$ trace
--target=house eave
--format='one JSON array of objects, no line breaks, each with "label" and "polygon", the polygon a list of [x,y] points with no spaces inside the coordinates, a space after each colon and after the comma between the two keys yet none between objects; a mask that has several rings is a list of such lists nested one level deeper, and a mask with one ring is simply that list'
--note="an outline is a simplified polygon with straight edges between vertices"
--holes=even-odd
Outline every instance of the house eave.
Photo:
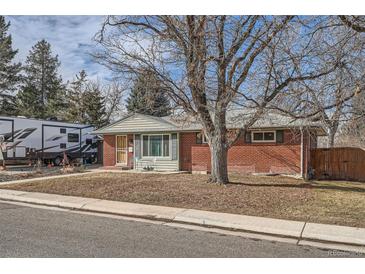
[{"label": "house eave", "polygon": [[[194,128],[184,129],[179,128],[163,129],[138,129],[132,130],[112,131],[108,131],[98,130],[91,132],[91,134],[98,135],[109,135],[124,134],[155,133],[159,133],[182,132],[194,132],[201,131],[202,127],[198,127]],[[263,127],[250,127],[249,130],[277,130],[294,129],[298,129],[301,127],[297,126],[267,126]],[[309,129],[314,130],[317,134],[319,136],[326,136],[327,134],[323,128],[319,126],[304,126]],[[236,129],[238,128],[232,127],[228,127],[228,129]]]}]

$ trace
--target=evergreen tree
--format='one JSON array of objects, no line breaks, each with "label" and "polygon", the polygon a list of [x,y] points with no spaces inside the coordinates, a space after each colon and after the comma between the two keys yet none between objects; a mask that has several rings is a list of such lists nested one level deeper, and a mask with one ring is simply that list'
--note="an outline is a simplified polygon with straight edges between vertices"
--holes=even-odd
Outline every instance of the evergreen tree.
[{"label": "evergreen tree", "polygon": [[13,60],[18,51],[12,49],[12,40],[11,35],[7,34],[8,30],[10,26],[10,22],[6,23],[4,17],[0,15],[0,115],[12,115],[16,114],[16,109],[14,101],[14,96],[13,94],[17,87],[21,79],[20,73],[21,69],[21,63],[13,63]]},{"label": "evergreen tree", "polygon": [[169,100],[164,91],[165,89],[154,73],[149,71],[140,74],[134,82],[133,87],[129,96],[127,99],[127,108],[128,112],[134,112],[156,116],[160,117],[169,115],[171,109]]},{"label": "evergreen tree", "polygon": [[84,123],[93,125],[97,128],[99,128],[106,125],[108,122],[106,118],[106,102],[105,98],[102,94],[102,89],[101,85],[97,82],[91,82],[88,86],[87,90],[84,94],[83,99],[83,105],[85,110],[86,118]]},{"label": "evergreen tree", "polygon": [[22,115],[30,116],[38,118],[50,118],[52,117],[61,118],[60,115],[66,106],[65,103],[65,88],[62,82],[62,78],[58,74],[58,70],[60,63],[57,56],[52,56],[51,46],[47,41],[41,40],[32,47],[26,60],[26,64],[24,68],[25,74],[25,83],[22,89],[18,94],[17,100],[19,113]]},{"label": "evergreen tree", "polygon": [[71,82],[69,87],[67,90],[67,100],[68,108],[66,116],[66,120],[74,122],[83,123],[85,120],[85,111],[83,103],[84,99],[83,98],[85,92],[86,92],[88,82],[86,73],[83,69],[77,76],[76,74],[75,81]]},{"label": "evergreen tree", "polygon": [[76,74],[76,79],[71,83],[67,93],[68,114],[66,115],[68,121],[93,125],[98,128],[105,125],[107,123],[106,114],[106,104],[104,96],[102,94],[102,89],[101,85],[97,82],[88,81],[86,72],[83,69],[77,76]]}]

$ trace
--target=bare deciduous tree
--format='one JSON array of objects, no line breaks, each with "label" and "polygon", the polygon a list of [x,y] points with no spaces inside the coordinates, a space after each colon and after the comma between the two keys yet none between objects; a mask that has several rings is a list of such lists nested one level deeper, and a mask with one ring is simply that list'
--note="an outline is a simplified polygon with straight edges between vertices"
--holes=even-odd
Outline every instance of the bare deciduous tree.
[{"label": "bare deciduous tree", "polygon": [[124,96],[127,89],[126,85],[116,80],[114,80],[103,88],[103,93],[105,97],[106,116],[106,120],[109,122],[116,119],[123,110],[122,107],[123,106],[122,102],[123,94]]},{"label": "bare deciduous tree", "polygon": [[343,23],[343,24],[357,32],[365,32],[365,17],[363,16],[348,16],[340,15],[339,17]]},{"label": "bare deciduous tree", "polygon": [[[227,166],[227,152],[230,147],[264,112],[267,107],[278,103],[281,95],[290,92],[290,87],[293,83],[313,80],[332,72],[340,61],[332,57],[328,50],[320,46],[320,28],[316,29],[316,22],[309,21],[304,24],[301,19],[290,16],[142,16],[121,17],[109,16],[96,38],[103,49],[94,55],[97,60],[120,75],[128,76],[147,69],[155,72],[167,88],[171,100],[188,114],[200,122],[207,137],[211,153],[211,171],[209,182],[228,183]],[[227,128],[227,110],[237,107],[246,112],[243,127],[231,132]],[[265,79],[265,85],[261,85],[254,89],[257,79]],[[309,33],[308,28],[317,30]]]},{"label": "bare deciduous tree", "polygon": [[[327,147],[333,147],[335,144],[335,137],[339,129],[344,126],[347,122],[357,120],[365,117],[363,112],[355,112],[353,107],[359,99],[359,94],[365,90],[364,81],[364,41],[361,34],[354,32],[349,32],[347,27],[339,24],[337,17],[328,17],[317,25],[313,30],[326,29],[321,35],[321,46],[328,49],[331,56],[339,61],[338,65],[332,72],[312,81],[307,81],[297,82],[290,92],[284,99],[284,103],[273,107],[288,114],[294,118],[309,118],[321,121],[327,130],[328,135],[327,142]],[[326,65],[326,60],[322,62]]]}]

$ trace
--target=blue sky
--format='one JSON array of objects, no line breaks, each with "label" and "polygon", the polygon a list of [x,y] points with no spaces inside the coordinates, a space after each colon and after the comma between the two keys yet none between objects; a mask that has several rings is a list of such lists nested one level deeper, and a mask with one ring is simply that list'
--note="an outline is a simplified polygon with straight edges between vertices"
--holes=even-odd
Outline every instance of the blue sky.
[{"label": "blue sky", "polygon": [[82,69],[86,70],[88,74],[91,78],[97,78],[101,80],[105,80],[111,78],[111,73],[104,67],[94,62],[88,53],[94,50],[96,44],[91,40],[95,34],[100,28],[104,18],[103,16],[6,16],[6,20],[11,22],[10,33],[13,38],[13,48],[20,50],[15,58],[19,61],[24,62],[32,46],[38,41],[45,38],[51,44],[53,53],[58,55],[61,62],[60,72],[64,80],[70,80]]}]

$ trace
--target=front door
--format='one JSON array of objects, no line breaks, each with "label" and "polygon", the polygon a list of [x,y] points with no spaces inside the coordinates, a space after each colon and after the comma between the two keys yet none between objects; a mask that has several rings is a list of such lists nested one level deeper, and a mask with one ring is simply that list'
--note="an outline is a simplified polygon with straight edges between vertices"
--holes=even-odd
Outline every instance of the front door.
[{"label": "front door", "polygon": [[127,165],[127,157],[128,153],[127,140],[127,136],[123,135],[125,136],[119,135],[121,136],[116,136],[116,151],[117,157],[116,161],[117,165]]}]

